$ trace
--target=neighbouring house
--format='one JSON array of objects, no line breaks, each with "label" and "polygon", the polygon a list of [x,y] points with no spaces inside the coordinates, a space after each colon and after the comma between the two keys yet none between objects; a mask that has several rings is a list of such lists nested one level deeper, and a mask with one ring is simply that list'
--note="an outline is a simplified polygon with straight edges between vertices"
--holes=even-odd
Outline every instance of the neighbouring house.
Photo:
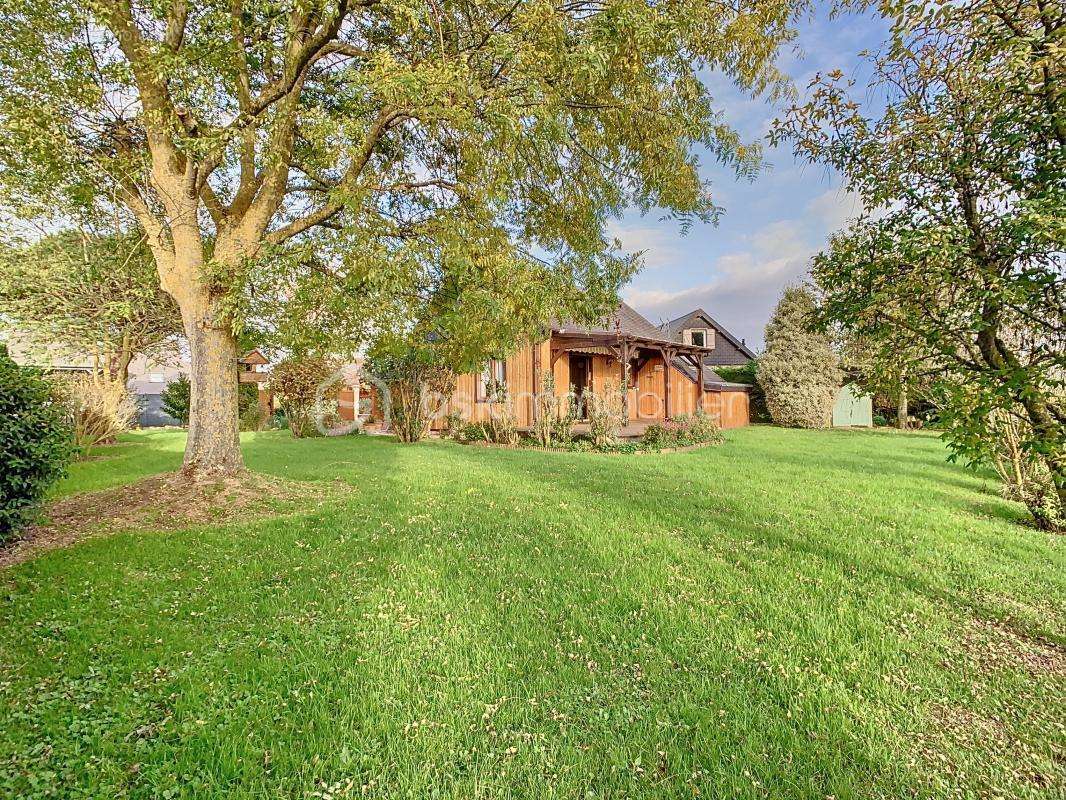
[{"label": "neighbouring house", "polygon": [[[162,409],[161,394],[169,383],[188,371],[188,361],[176,356],[171,359],[153,359],[138,354],[129,364],[127,389],[137,398],[139,410],[137,424],[142,427],[180,425],[179,421],[166,414]],[[102,368],[98,360],[89,355],[70,352],[63,348],[47,344],[41,345],[12,331],[6,341],[11,357],[19,364],[36,367],[54,373],[90,373]]]},{"label": "neighbouring house", "polygon": [[238,362],[238,382],[242,384],[254,384],[257,389],[257,395],[261,418],[265,419],[271,416],[275,410],[274,396],[269,389],[270,370],[269,370],[270,360],[257,348],[245,354]]},{"label": "neighbouring house", "polygon": [[629,368],[629,383],[623,399],[627,420],[638,426],[702,409],[719,419],[725,429],[749,424],[749,386],[725,382],[708,367],[708,357],[712,355],[716,344],[687,335],[684,326],[675,333],[655,325],[623,302],[601,325],[590,327],[569,323],[555,323],[544,341],[523,347],[507,358],[490,360],[481,371],[462,374],[457,379],[455,389],[443,411],[459,413],[466,421],[485,421],[491,414],[489,388],[494,380],[505,384],[519,427],[531,427],[538,412],[535,398],[543,389],[543,376],[549,372],[554,378],[556,395],[564,395],[571,390],[579,399],[588,391],[602,394],[608,381],[620,383],[625,363]]},{"label": "neighbouring house", "polygon": [[127,389],[136,396],[139,408],[138,425],[142,427],[180,426],[181,422],[163,411],[161,395],[168,385],[183,375],[188,375],[189,363],[187,359],[181,358],[169,363],[159,363],[143,356],[137,356],[131,361]]},{"label": "neighbouring house", "polygon": [[743,339],[738,339],[702,309],[698,308],[672,321],[663,324],[658,327],[668,338],[687,344],[693,344],[707,348],[704,358],[704,364],[710,367],[721,366],[742,366],[757,357],[746,345]]}]

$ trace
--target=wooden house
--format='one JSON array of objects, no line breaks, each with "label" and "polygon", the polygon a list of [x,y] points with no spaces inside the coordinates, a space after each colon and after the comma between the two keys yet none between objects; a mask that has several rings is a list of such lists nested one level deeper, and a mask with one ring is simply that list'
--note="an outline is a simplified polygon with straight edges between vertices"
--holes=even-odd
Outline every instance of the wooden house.
[{"label": "wooden house", "polygon": [[481,371],[462,374],[457,378],[455,390],[434,426],[440,428],[446,413],[458,412],[465,421],[485,421],[492,414],[488,389],[494,380],[505,383],[519,427],[531,427],[538,412],[537,396],[543,389],[543,377],[548,371],[554,376],[555,392],[561,396],[572,390],[579,399],[587,390],[602,394],[609,380],[619,387],[624,365],[628,365],[629,384],[623,397],[627,421],[637,426],[663,420],[682,413],[690,414],[700,407],[719,420],[725,429],[749,424],[748,386],[725,382],[707,366],[706,359],[713,348],[676,337],[653,324],[624,303],[599,326],[590,327],[567,323],[554,324],[544,341],[521,348],[505,359],[490,360]]}]

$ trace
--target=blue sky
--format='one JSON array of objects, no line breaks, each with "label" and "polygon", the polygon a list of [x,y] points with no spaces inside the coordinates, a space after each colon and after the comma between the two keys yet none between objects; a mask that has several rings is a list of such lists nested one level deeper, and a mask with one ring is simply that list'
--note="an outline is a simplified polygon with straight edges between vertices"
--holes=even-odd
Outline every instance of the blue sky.
[{"label": "blue sky", "polygon": [[[731,170],[715,163],[709,153],[701,154],[701,176],[710,181],[713,199],[726,210],[717,225],[694,225],[684,237],[677,222],[660,220],[657,215],[630,214],[610,227],[627,251],[645,250],[645,269],[621,292],[624,299],[657,324],[701,306],[730,331],[760,349],[765,325],[783,287],[803,279],[811,256],[823,247],[828,234],[844,225],[860,209],[854,198],[841,190],[840,181],[818,165],[804,165],[793,158],[789,147],[771,148],[764,141],[766,166],[754,181],[738,180]],[[863,49],[879,49],[887,30],[884,21],[871,14],[850,14],[831,19],[826,7],[799,24],[799,36],[782,54],[779,65],[792,78],[802,95],[813,74],[839,68],[849,75],[864,76],[858,55]],[[705,80],[727,120],[747,141],[762,140],[780,109],[765,101],[744,96],[721,76],[708,74]]]}]

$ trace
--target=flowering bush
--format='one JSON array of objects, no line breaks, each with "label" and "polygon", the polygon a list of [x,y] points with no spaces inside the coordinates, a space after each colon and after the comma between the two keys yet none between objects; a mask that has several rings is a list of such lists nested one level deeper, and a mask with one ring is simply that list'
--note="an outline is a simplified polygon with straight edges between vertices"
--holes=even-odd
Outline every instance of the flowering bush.
[{"label": "flowering bush", "polygon": [[646,449],[663,449],[709,443],[719,444],[724,440],[718,425],[712,417],[701,409],[691,415],[679,414],[663,423],[649,426],[642,436],[641,443]]}]

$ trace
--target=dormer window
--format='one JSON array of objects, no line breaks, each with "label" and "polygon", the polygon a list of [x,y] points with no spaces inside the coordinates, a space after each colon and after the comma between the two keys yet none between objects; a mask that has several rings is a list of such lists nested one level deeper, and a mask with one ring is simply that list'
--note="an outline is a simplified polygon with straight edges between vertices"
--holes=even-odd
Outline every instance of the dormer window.
[{"label": "dormer window", "polygon": [[684,343],[699,347],[714,348],[714,330],[710,328],[685,329],[683,339]]}]

